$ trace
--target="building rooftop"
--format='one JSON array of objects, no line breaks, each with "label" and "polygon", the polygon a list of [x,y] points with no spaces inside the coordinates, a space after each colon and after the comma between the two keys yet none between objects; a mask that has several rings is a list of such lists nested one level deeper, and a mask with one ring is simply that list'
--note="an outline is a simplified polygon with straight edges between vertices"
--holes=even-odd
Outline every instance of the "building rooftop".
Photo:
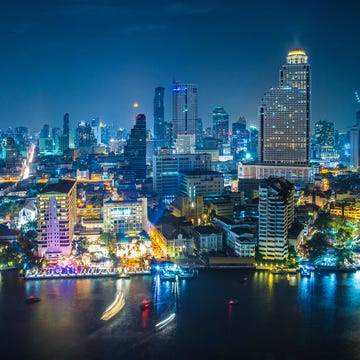
[{"label": "building rooftop", "polygon": [[196,226],[195,228],[194,226],[194,231],[202,235],[219,234],[223,233],[218,229],[213,226]]},{"label": "building rooftop", "polygon": [[75,184],[76,183],[75,181],[67,180],[58,180],[60,181],[56,183],[48,184],[41,192],[40,190],[40,194],[53,192],[62,193],[68,193]]},{"label": "building rooftop", "polygon": [[208,170],[201,170],[198,169],[194,170],[181,170],[180,173],[181,173],[188,176],[207,175],[217,175],[222,176],[222,173],[216,171]]}]

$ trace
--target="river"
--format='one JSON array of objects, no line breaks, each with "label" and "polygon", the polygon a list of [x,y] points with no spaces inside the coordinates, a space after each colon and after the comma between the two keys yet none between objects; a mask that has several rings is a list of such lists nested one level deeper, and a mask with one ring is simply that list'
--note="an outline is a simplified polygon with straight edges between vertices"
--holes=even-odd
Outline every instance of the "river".
[{"label": "river", "polygon": [[[264,272],[218,271],[202,271],[197,278],[172,282],[161,282],[157,277],[143,276],[121,279],[23,280],[14,271],[0,272],[0,342],[2,359],[215,359],[342,359],[360,359],[360,272],[349,274],[313,274],[311,278],[303,278],[299,276],[275,275]],[[119,292],[123,292],[127,304],[109,321],[99,320]],[[145,298],[151,298],[155,304],[152,309],[140,311],[140,303]],[[24,299],[32,294],[42,298],[39,303],[24,305]],[[228,302],[230,298],[239,299],[238,304],[229,307]]]}]

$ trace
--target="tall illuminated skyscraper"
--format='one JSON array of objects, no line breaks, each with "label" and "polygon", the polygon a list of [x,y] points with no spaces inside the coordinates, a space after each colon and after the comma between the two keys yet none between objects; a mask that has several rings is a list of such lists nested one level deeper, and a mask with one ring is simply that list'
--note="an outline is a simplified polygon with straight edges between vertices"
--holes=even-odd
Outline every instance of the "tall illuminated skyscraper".
[{"label": "tall illuminated skyscraper", "polygon": [[308,166],[310,158],[309,139],[310,117],[310,66],[308,63],[308,57],[304,51],[300,49],[296,49],[289,52],[286,59],[287,63],[280,68],[280,76],[279,87],[270,88],[268,92],[264,97],[259,116],[260,123],[259,142],[259,160],[260,164],[281,165]]},{"label": "tall illuminated skyscraper", "polygon": [[197,85],[186,84],[182,84],[175,82],[172,88],[173,112],[172,124],[173,126],[173,140],[176,140],[177,135],[181,134],[190,135],[196,134],[196,125],[198,117],[198,92]]},{"label": "tall illuminated skyscraper", "polygon": [[215,107],[212,114],[213,120],[213,128],[214,136],[222,145],[222,143],[226,143],[228,142],[229,132],[229,114],[225,111],[223,107],[219,106]]},{"label": "tall illuminated skyscraper", "polygon": [[125,161],[131,168],[135,174],[136,179],[142,180],[146,178],[146,118],[144,114],[138,114],[136,117],[136,122],[131,130],[128,141],[124,148],[124,157]]},{"label": "tall illuminated skyscraper", "polygon": [[163,141],[165,138],[165,129],[164,108],[164,94],[165,88],[163,87],[158,87],[155,89],[154,102],[153,114],[154,116],[154,139],[156,140]]}]

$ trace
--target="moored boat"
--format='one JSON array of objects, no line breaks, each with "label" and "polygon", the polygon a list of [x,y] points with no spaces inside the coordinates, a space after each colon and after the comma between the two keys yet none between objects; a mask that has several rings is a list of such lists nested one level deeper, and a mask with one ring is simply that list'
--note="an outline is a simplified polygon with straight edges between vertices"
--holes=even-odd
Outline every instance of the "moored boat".
[{"label": "moored boat", "polygon": [[33,295],[31,295],[29,296],[23,301],[27,304],[31,304],[36,303],[42,300],[40,298]]}]

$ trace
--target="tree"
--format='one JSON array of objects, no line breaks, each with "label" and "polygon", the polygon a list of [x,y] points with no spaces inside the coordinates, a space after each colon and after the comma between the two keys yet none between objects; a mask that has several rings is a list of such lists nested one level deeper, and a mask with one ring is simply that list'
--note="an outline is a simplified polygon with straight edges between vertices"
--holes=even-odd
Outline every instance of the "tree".
[{"label": "tree", "polygon": [[302,245],[302,249],[304,253],[309,259],[309,260],[314,261],[318,259],[320,257],[325,254],[326,251],[330,248],[327,237],[324,233],[320,232],[316,232],[311,239]]}]

